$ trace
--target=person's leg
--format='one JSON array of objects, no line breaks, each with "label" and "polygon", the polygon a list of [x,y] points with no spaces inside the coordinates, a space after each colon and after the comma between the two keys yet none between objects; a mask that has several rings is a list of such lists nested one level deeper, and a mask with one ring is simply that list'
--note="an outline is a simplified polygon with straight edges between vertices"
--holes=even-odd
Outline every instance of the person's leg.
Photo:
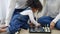
[{"label": "person's leg", "polygon": [[7,29],[3,28],[5,29],[0,29],[0,32],[6,32],[6,31],[10,33],[11,34],[15,34],[15,32],[16,32],[20,29],[23,24],[24,23],[21,23],[19,19],[20,15],[19,14],[15,14],[17,15],[14,15],[10,22],[9,27],[8,25]]},{"label": "person's leg", "polygon": [[[22,31],[25,32],[27,34],[28,33],[29,25],[28,23],[24,23],[21,28],[21,30],[18,31],[18,34],[22,34]],[[23,31],[22,29],[24,29]],[[22,30],[22,31],[21,30]],[[23,34],[24,34],[24,33]]]},{"label": "person's leg", "polygon": [[38,20],[38,24],[39,23],[43,25],[48,24],[50,25],[50,22],[54,19],[48,16],[42,16],[44,17],[40,17]]},{"label": "person's leg", "polygon": [[10,27],[8,27],[8,28],[10,32],[10,34],[15,34],[15,31],[16,33],[19,29],[20,31],[20,29],[24,23],[21,23],[20,21],[20,17],[19,19],[20,15],[18,14],[16,15],[12,18],[12,19],[10,23]]},{"label": "person's leg", "polygon": [[24,23],[22,27],[22,29],[28,30],[27,29],[29,28],[29,24],[28,23]]},{"label": "person's leg", "polygon": [[60,20],[56,23],[55,27],[60,30]]}]

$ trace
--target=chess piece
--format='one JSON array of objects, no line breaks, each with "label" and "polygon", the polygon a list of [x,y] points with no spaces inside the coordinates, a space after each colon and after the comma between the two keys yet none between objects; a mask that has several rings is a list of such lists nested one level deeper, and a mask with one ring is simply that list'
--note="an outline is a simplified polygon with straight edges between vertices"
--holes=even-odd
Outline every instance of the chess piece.
[{"label": "chess piece", "polygon": [[30,29],[31,32],[35,32],[35,28],[33,27],[31,28]]},{"label": "chess piece", "polygon": [[40,32],[40,27],[41,26],[37,27],[37,32]]},{"label": "chess piece", "polygon": [[35,29],[36,33],[38,29],[36,26]]},{"label": "chess piece", "polygon": [[44,32],[44,31],[43,27],[40,27],[40,32]]},{"label": "chess piece", "polygon": [[47,27],[46,23],[44,28],[45,32],[47,32]]},{"label": "chess piece", "polygon": [[45,33],[44,26],[43,28],[43,29]]},{"label": "chess piece", "polygon": [[50,28],[48,26],[48,32],[50,32]]},{"label": "chess piece", "polygon": [[47,24],[47,29],[49,33],[50,31],[49,24]]}]

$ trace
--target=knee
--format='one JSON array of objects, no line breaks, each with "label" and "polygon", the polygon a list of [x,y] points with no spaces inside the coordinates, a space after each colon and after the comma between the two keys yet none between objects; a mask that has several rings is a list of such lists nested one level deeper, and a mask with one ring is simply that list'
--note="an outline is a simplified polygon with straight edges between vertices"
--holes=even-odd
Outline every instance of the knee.
[{"label": "knee", "polygon": [[50,22],[50,17],[46,16],[42,16],[44,17],[40,17],[37,21],[38,21],[38,23]]},{"label": "knee", "polygon": [[36,21],[39,23],[43,23],[44,21],[43,22],[44,18],[42,17],[41,17]]},{"label": "knee", "polygon": [[38,22],[43,21],[46,16],[44,16],[39,18],[38,17]]},{"label": "knee", "polygon": [[43,19],[44,18],[40,18],[36,21],[38,21],[39,24]]},{"label": "knee", "polygon": [[60,30],[60,22],[59,20],[56,24],[56,28]]}]

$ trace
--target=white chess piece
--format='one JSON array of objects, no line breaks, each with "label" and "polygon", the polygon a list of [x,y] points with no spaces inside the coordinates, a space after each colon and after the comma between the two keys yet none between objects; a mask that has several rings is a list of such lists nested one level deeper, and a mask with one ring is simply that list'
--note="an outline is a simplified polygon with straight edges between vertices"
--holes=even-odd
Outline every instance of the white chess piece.
[{"label": "white chess piece", "polygon": [[45,32],[47,32],[47,29],[46,24],[44,28]]},{"label": "white chess piece", "polygon": [[36,33],[38,28],[36,27],[35,27],[35,28]]},{"label": "white chess piece", "polygon": [[50,31],[50,29],[48,24],[47,23],[47,29],[49,33]]}]

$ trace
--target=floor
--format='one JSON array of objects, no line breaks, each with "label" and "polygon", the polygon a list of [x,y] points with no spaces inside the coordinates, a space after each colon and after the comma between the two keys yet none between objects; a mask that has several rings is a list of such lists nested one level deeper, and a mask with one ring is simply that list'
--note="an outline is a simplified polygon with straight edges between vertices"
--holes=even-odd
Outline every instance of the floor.
[{"label": "floor", "polygon": [[[29,31],[28,33],[29,30],[26,30],[22,29],[20,33],[21,34],[29,34]],[[60,30],[58,30],[54,29],[54,31],[53,29],[51,34],[60,34]]]},{"label": "floor", "polygon": [[53,29],[51,34],[60,34],[60,30],[58,30],[54,29],[54,31]]},{"label": "floor", "polygon": [[[21,29],[20,34],[30,34],[29,31],[30,30],[27,30]],[[58,30],[54,29],[54,31],[53,29],[51,34],[60,34],[60,30]],[[0,33],[1,34],[7,34],[5,31],[4,33]]]}]

